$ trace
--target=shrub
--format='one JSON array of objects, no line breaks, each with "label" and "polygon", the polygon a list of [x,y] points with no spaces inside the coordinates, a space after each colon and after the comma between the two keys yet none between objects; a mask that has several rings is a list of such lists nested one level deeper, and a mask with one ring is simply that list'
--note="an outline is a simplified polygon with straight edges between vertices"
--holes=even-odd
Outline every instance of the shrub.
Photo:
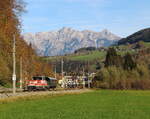
[{"label": "shrub", "polygon": [[147,66],[139,65],[138,64],[137,69],[131,70],[124,70],[124,69],[119,67],[113,66],[106,68],[101,69],[96,75],[94,79],[93,80],[93,86],[97,88],[110,89],[150,89],[150,73]]}]

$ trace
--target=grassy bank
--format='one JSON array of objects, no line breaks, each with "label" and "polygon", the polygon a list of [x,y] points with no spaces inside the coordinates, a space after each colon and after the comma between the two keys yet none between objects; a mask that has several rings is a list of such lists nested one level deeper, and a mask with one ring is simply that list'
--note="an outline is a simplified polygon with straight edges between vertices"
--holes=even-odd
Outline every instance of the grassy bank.
[{"label": "grassy bank", "polygon": [[24,100],[10,103],[2,104],[0,106],[0,118],[3,119],[141,119],[141,118],[145,119],[149,119],[150,117],[150,103],[149,105],[150,97],[150,91],[93,91],[95,92],[91,92],[77,95],[76,94],[51,97],[47,97],[39,98],[31,100]]},{"label": "grassy bank", "polygon": [[72,56],[68,57],[71,59],[69,60],[82,61],[92,61],[98,59],[100,60],[104,58],[106,54],[105,52],[96,51],[92,51],[94,52],[90,52],[89,54],[80,55],[76,56]]}]

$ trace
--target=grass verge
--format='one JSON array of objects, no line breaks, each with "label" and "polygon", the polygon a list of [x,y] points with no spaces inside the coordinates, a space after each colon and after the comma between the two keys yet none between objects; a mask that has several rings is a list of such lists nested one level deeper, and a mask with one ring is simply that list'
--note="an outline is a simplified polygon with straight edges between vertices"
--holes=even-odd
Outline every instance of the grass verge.
[{"label": "grass verge", "polygon": [[15,101],[11,103],[7,103],[3,104],[0,105],[0,119],[150,119],[150,91],[121,91],[103,90],[99,90],[101,91],[96,91],[85,93],[80,94],[78,95],[74,94],[70,95],[66,95],[51,97],[44,97],[26,101],[26,100]]}]

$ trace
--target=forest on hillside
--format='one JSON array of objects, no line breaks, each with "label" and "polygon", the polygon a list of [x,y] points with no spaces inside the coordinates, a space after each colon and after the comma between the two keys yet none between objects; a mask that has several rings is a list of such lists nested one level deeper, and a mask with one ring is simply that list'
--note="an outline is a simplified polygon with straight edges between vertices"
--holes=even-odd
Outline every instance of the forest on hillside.
[{"label": "forest on hillside", "polygon": [[96,74],[96,75],[93,81],[93,87],[108,89],[150,89],[150,48],[148,48],[140,49],[137,53],[133,54],[132,54],[128,52],[124,55],[122,56],[118,54],[114,48],[109,48],[104,62],[104,67],[100,69],[99,70]]},{"label": "forest on hillside", "polygon": [[[106,57],[104,63],[104,67],[99,70],[96,75],[93,82],[93,86],[98,88],[115,89],[150,89],[150,44],[149,46],[150,38],[150,28],[146,28],[148,29],[141,30],[127,37],[128,38],[121,39],[115,47],[111,48],[108,49]],[[122,52],[120,55],[120,51]]]},{"label": "forest on hillside", "polygon": [[137,32],[131,35],[126,38],[121,39],[118,43],[118,45],[127,44],[132,44],[136,43],[140,41],[146,42],[150,42],[150,28],[146,28],[148,29],[144,29]]},{"label": "forest on hillside", "polygon": [[21,36],[21,16],[25,11],[25,7],[26,5],[24,1],[22,0],[0,0],[0,85],[3,85],[10,84],[12,79],[11,76],[12,78],[12,57],[13,39],[15,35],[16,41],[16,57],[17,77],[17,81],[19,80],[20,66],[20,62],[22,58],[23,75],[23,79],[28,79],[32,77],[30,76],[37,75],[53,75],[50,65],[44,62],[42,62],[40,61],[38,56],[36,55],[34,50],[33,50],[31,45],[28,45],[26,44]]}]

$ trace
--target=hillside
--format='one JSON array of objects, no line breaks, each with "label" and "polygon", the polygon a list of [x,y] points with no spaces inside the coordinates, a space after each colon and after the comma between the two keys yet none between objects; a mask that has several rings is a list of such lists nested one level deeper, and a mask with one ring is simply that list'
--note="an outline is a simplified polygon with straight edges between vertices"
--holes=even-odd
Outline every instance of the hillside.
[{"label": "hillside", "polygon": [[130,36],[129,36],[126,38],[124,38],[118,41],[118,45],[128,44],[132,44],[136,43],[140,41],[146,42],[150,42],[150,28],[149,28],[142,30],[135,33]]},{"label": "hillside", "polygon": [[[75,51],[76,52],[68,55],[60,56],[58,56],[42,57],[42,61],[43,60],[50,63],[51,64],[55,67],[56,64],[57,72],[60,73],[61,73],[61,61],[63,58],[64,62],[64,71],[68,73],[73,72],[74,72],[78,73],[83,71],[83,69],[84,67],[86,71],[92,72],[96,72],[98,67],[103,67],[103,63],[105,59],[106,55],[106,53],[109,47],[107,48],[97,48],[97,49],[93,47],[90,47],[86,48],[82,48]],[[114,47],[119,55],[123,57],[126,53],[130,53],[130,54],[139,56],[139,51],[143,51],[141,50],[150,48],[150,43],[143,42],[139,42],[141,43],[130,45],[126,45],[112,46],[110,47]]]},{"label": "hillside", "polygon": [[[21,34],[21,30],[20,15],[23,13],[24,9],[23,5],[24,6],[23,2],[24,1],[20,2],[16,0],[3,0],[5,1],[0,1],[0,8],[2,8],[0,18],[1,19],[0,22],[0,86],[8,85],[12,83],[12,72],[13,68],[12,63],[12,59],[13,39],[15,35],[16,43],[16,66],[17,82],[19,82],[20,76],[20,60],[22,57],[23,74],[22,72],[23,78],[23,79],[27,79],[34,75],[41,75],[43,74],[48,75],[52,74],[51,69],[51,68],[48,64],[41,62],[35,52],[32,48],[32,46],[27,44],[22,38],[20,32]],[[16,8],[16,6],[20,8],[21,9]]]},{"label": "hillside", "polygon": [[73,54],[62,56],[58,56],[48,57],[44,57],[45,60],[53,61],[58,60],[65,59],[75,61],[92,61],[98,59],[103,59],[105,55],[105,52],[101,52],[101,51],[96,50],[94,51],[87,52],[80,54]]},{"label": "hillside", "polygon": [[35,33],[27,33],[23,35],[25,41],[29,44],[31,43],[33,47],[36,51],[38,55],[43,56],[52,56],[68,54],[72,53],[76,50],[80,48],[87,47],[94,47],[109,46],[120,39],[121,38],[107,30],[104,30],[100,32],[97,32],[88,30],[80,31],[65,27],[57,31],[43,32]]}]

